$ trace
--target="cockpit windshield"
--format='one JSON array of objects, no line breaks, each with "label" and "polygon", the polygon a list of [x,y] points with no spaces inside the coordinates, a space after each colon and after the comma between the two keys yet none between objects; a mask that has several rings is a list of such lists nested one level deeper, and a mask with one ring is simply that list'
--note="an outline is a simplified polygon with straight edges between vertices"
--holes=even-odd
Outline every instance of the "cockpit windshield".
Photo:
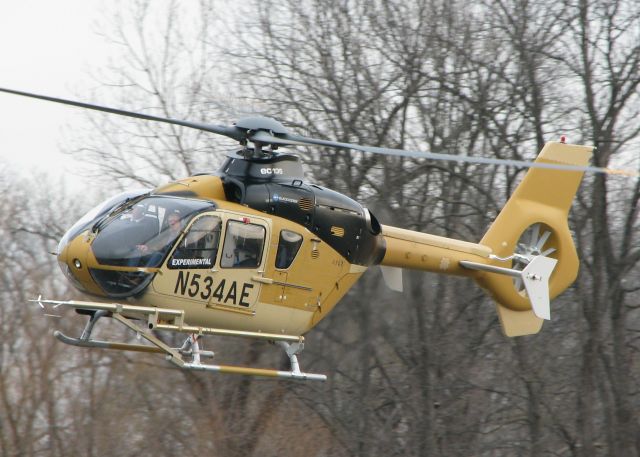
[{"label": "cockpit windshield", "polygon": [[92,244],[92,251],[101,265],[140,267],[158,267],[161,263],[191,218],[196,214],[205,210],[214,208],[213,203],[204,201],[172,197],[152,196],[139,200],[132,206],[120,212],[101,223],[100,230]]},{"label": "cockpit windshield", "polygon": [[104,201],[90,210],[71,227],[65,234],[59,243],[58,252],[61,252],[62,248],[70,241],[88,228],[97,220],[107,214],[116,207],[141,196],[149,192],[149,189],[138,189],[124,192],[123,192]]}]

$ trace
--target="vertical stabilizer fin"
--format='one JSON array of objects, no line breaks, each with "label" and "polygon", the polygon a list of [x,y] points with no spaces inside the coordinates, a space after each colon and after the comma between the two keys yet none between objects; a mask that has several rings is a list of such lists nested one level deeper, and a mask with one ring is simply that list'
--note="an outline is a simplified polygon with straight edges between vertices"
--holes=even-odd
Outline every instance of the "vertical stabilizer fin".
[{"label": "vertical stabilizer fin", "polygon": [[536,316],[542,319],[550,320],[550,308],[549,281],[551,274],[557,263],[557,259],[541,256],[537,256],[532,260],[522,272],[522,279],[532,306],[532,309]]},{"label": "vertical stabilizer fin", "polygon": [[[516,189],[479,244],[489,247],[493,253],[491,265],[509,267],[522,263],[514,254],[526,255],[529,261],[523,271],[528,273],[514,283],[513,279],[504,275],[487,272],[477,276],[477,281],[491,293],[497,303],[498,311],[505,334],[515,336],[536,333],[540,330],[543,320],[550,317],[548,298],[552,299],[568,288],[578,275],[579,261],[568,225],[568,214],[583,176],[584,171],[566,171],[546,169],[530,169]],[[581,166],[589,165],[593,147],[551,142],[545,145],[535,162]],[[522,253],[522,245],[527,245],[527,234],[535,234],[536,243],[530,246]],[[544,276],[544,280],[533,279],[537,275]],[[513,261],[503,261],[512,257]]]},{"label": "vertical stabilizer fin", "polygon": [[399,292],[403,292],[402,269],[398,267],[391,267],[382,265],[380,266],[385,283],[391,290]]}]

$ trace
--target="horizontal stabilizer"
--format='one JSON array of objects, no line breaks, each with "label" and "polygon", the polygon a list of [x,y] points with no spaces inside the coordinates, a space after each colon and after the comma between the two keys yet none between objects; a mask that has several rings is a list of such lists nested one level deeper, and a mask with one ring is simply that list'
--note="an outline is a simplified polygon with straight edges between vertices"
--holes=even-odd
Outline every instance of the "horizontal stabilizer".
[{"label": "horizontal stabilizer", "polygon": [[550,316],[549,280],[558,260],[549,257],[541,256],[535,256],[529,263],[523,271],[468,261],[461,261],[460,264],[466,268],[505,275],[521,279],[524,285],[534,313],[538,318],[549,320]]}]

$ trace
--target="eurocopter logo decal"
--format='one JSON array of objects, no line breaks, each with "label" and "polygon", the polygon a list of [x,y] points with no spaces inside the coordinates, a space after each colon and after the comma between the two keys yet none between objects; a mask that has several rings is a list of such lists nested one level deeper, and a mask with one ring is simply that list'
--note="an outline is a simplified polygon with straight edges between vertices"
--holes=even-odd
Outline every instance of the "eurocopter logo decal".
[{"label": "eurocopter logo decal", "polygon": [[287,202],[297,204],[297,200],[291,198],[279,196],[278,194],[274,194],[272,198],[275,202],[281,201],[283,202]]}]

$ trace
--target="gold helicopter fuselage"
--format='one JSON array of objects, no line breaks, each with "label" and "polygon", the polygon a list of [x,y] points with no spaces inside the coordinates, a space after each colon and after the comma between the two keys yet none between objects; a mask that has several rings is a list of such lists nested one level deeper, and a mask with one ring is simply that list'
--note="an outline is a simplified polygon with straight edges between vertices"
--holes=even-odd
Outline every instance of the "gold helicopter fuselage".
[{"label": "gold helicopter fuselage", "polygon": [[[537,168],[529,171],[479,244],[388,226],[382,226],[366,208],[342,194],[303,181],[300,163],[296,156],[275,154],[263,159],[231,156],[218,173],[194,176],[162,186],[150,192],[116,197],[79,221],[60,242],[58,258],[64,273],[80,290],[108,299],[126,300],[135,305],[183,310],[185,322],[192,326],[272,334],[303,335],[323,319],[370,266],[379,264],[389,270],[406,268],[472,277],[494,297],[505,334],[512,336],[536,333],[548,317],[548,301],[566,289],[577,277],[578,261],[566,218],[584,172]],[[543,164],[586,165],[591,155],[591,147],[548,142],[536,161]],[[148,233],[142,237],[134,227],[136,207],[144,214]],[[513,256],[525,232],[535,242],[524,255]],[[530,269],[513,270],[514,262],[524,262]],[[170,231],[171,218],[179,219],[179,230]],[[533,310],[531,292],[540,306]]]}]

